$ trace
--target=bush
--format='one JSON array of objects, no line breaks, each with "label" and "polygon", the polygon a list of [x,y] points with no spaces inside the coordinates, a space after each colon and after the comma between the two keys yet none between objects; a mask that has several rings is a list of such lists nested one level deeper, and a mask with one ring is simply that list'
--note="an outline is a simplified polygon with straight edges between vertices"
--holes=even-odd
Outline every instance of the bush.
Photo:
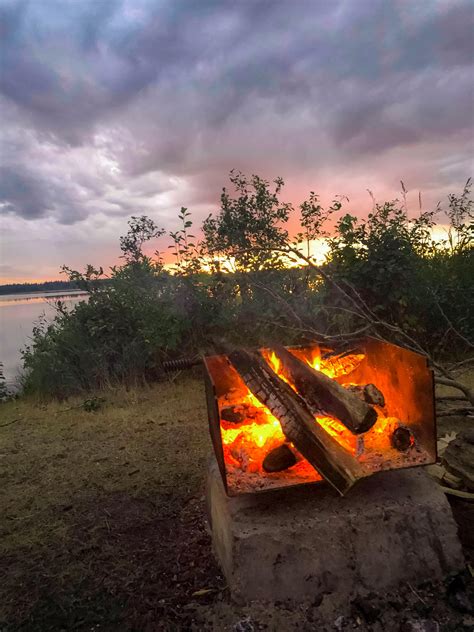
[{"label": "bush", "polygon": [[4,364],[0,362],[0,403],[6,401],[11,398],[11,394],[6,384],[6,380],[4,374],[3,365]]},{"label": "bush", "polygon": [[[269,344],[275,340],[291,343],[303,342],[320,335],[337,335],[359,329],[364,322],[336,287],[361,300],[377,319],[399,328],[432,354],[463,354],[474,336],[472,281],[474,274],[472,239],[472,205],[469,181],[461,196],[450,196],[447,214],[450,224],[445,244],[436,243],[430,238],[436,212],[421,213],[417,219],[410,219],[404,203],[392,202],[376,206],[366,219],[344,214],[335,225],[326,262],[319,270],[309,257],[310,240],[328,236],[327,222],[342,208],[343,200],[339,197],[325,210],[314,193],[300,206],[302,231],[292,244],[285,226],[294,209],[278,199],[284,182],[276,179],[274,191],[261,177],[248,180],[241,174],[231,174],[237,197],[224,190],[220,213],[204,221],[202,242],[189,233],[192,225],[189,212],[183,207],[179,214],[181,228],[169,234],[175,262],[170,274],[158,253],[152,258],[143,255],[143,244],[163,234],[148,217],[132,217],[127,234],[119,240],[124,263],[112,269],[105,280],[103,271],[88,266],[83,274],[64,267],[70,281],[89,291],[89,299],[68,312],[59,301],[53,323],[39,322],[34,330],[31,344],[23,350],[24,371],[23,384],[26,392],[62,397],[119,383],[133,384],[159,378],[163,361],[174,356],[219,351],[223,340],[246,345]],[[287,267],[289,259],[300,260],[296,267]]]}]

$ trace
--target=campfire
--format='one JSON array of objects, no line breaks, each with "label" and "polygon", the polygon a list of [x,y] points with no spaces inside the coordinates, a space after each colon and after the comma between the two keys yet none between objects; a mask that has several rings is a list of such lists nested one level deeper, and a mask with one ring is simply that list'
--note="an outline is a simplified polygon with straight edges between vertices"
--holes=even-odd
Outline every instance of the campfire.
[{"label": "campfire", "polygon": [[341,494],[345,494],[358,480],[380,471],[428,464],[436,461],[436,453],[433,375],[422,355],[373,339],[366,339],[350,350],[322,348],[315,344],[286,348],[282,346],[257,350],[238,349],[228,355],[205,357],[207,399],[211,437],[226,491],[229,496],[326,480]]}]

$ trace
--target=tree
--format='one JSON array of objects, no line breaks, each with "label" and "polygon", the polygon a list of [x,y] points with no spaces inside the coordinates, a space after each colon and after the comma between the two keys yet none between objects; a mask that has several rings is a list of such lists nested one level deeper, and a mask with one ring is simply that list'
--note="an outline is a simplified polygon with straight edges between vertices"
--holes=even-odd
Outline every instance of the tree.
[{"label": "tree", "polygon": [[333,201],[331,205],[326,209],[320,204],[320,198],[315,192],[311,191],[308,199],[303,202],[300,206],[300,214],[301,212],[300,224],[303,230],[296,237],[298,243],[306,242],[306,254],[310,258],[311,250],[311,242],[316,239],[326,238],[330,235],[327,230],[327,224],[330,218],[333,214],[341,209],[343,201],[349,199],[344,196],[337,196]]},{"label": "tree", "polygon": [[230,180],[235,187],[236,197],[232,197],[224,187],[221,196],[221,207],[216,217],[210,215],[203,224],[204,239],[203,244],[203,252],[219,267],[224,262],[239,272],[249,272],[272,268],[282,268],[284,263],[281,255],[277,250],[286,244],[288,239],[288,231],[282,226],[287,222],[292,208],[291,204],[279,201],[279,195],[284,184],[281,178],[274,180],[274,189],[270,189],[270,183],[254,174],[249,180],[242,173],[231,171]]},{"label": "tree", "polygon": [[153,220],[145,215],[140,217],[132,216],[128,223],[129,228],[126,234],[120,238],[120,247],[123,253],[123,258],[129,263],[138,263],[143,262],[147,258],[142,249],[144,244],[154,238],[160,237],[165,234],[164,230],[158,228]]}]

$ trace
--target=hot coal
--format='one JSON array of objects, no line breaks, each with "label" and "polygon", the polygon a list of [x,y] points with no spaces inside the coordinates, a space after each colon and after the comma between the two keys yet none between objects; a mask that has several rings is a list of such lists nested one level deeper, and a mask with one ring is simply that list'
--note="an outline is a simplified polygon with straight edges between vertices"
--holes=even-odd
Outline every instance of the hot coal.
[{"label": "hot coal", "polygon": [[283,471],[296,464],[296,457],[289,447],[285,443],[269,452],[263,460],[263,470],[269,473]]}]

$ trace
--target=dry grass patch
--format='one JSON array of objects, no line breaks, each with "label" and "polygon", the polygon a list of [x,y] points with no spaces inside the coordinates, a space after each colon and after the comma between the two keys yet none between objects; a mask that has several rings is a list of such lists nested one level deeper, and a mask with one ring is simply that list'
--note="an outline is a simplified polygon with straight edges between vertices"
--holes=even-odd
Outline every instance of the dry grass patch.
[{"label": "dry grass patch", "polygon": [[[216,589],[217,576],[204,523],[202,487],[206,461],[210,450],[207,428],[206,405],[201,381],[189,378],[175,383],[164,383],[143,390],[106,392],[97,412],[85,412],[80,399],[40,404],[27,400],[12,401],[0,407],[0,431],[1,505],[0,533],[2,565],[7,579],[0,588],[0,627],[30,629],[88,628],[93,625],[145,629],[147,625],[172,626],[183,617],[179,609],[183,603],[193,602],[192,593],[203,587]],[[185,616],[192,624],[192,607]]]}]

